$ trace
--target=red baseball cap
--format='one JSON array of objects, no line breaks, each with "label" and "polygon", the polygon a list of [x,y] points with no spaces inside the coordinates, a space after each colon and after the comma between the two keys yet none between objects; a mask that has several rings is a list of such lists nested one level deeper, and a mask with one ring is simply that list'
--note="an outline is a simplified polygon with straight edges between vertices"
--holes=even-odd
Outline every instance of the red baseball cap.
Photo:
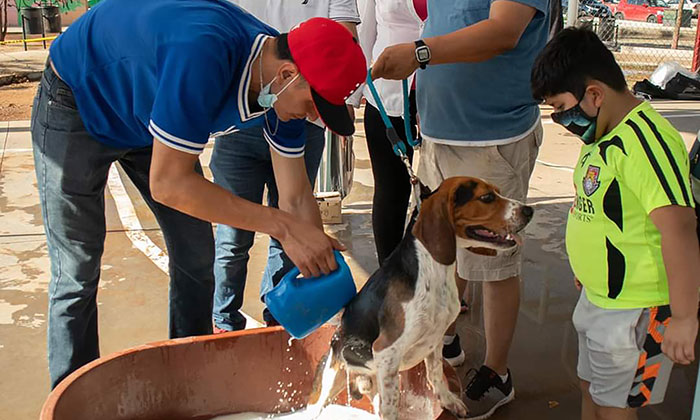
[{"label": "red baseball cap", "polygon": [[363,84],[367,74],[365,57],[358,42],[348,29],[335,21],[325,18],[311,18],[292,29],[288,35],[288,43],[291,54],[299,70],[310,86],[314,103],[320,117],[330,130],[342,136],[348,136],[354,134],[354,126],[345,103],[349,96]]}]

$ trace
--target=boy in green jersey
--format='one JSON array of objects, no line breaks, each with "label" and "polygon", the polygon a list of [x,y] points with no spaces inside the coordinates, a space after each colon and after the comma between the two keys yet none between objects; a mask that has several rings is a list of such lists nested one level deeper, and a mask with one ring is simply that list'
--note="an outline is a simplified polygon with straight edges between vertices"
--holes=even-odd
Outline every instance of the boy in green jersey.
[{"label": "boy in green jersey", "polygon": [[623,74],[612,54],[592,31],[568,28],[554,37],[535,62],[532,73],[533,95],[554,108],[552,119],[580,138],[583,143],[574,173],[575,199],[568,216],[566,244],[577,287],[582,291],[572,319],[579,335],[578,375],[582,383],[582,420],[637,419],[636,408],[663,401],[672,362],[686,364],[694,360],[694,344],[697,332],[698,287],[700,282],[700,253],[696,231],[696,219],[689,182],[689,161],[685,146],[678,132],[646,102],[639,100],[629,91]]}]

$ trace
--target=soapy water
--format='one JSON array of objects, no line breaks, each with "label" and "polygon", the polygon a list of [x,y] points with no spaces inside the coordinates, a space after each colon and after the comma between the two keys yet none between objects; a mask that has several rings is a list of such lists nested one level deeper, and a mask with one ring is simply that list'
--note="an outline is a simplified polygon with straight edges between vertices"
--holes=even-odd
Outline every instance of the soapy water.
[{"label": "soapy water", "polygon": [[[244,413],[225,415],[216,417],[211,420],[379,420],[378,416],[363,410],[344,405],[332,405],[325,407],[319,415],[317,408],[307,408],[288,413],[277,414],[255,413],[250,412]],[[409,420],[424,420],[433,418],[433,407],[430,399],[416,395],[411,392],[401,392],[402,396],[401,406],[402,418]]]},{"label": "soapy water", "polygon": [[351,407],[340,405],[328,405],[319,415],[317,410],[309,409],[304,409],[290,413],[276,414],[254,413],[245,413],[226,415],[216,417],[212,420],[303,420],[379,420],[379,417],[366,411]]},{"label": "soapy water", "polygon": [[[332,404],[326,407],[319,413],[317,408],[310,407],[288,413],[277,414],[255,413],[251,412],[225,415],[216,417],[210,420],[340,420],[380,420],[380,416],[350,406],[349,402],[345,405]],[[425,420],[433,418],[433,404],[430,398],[418,395],[408,390],[400,390],[401,399],[399,405],[403,420]],[[274,409],[278,409],[286,402],[291,400],[299,392],[292,382],[286,383],[278,380],[276,393],[281,394],[279,401],[280,405],[276,405]],[[324,384],[323,389],[334,380],[332,371],[328,367],[332,361],[330,357],[326,362],[322,381]],[[350,373],[346,369],[346,395],[350,396]],[[287,352],[291,352],[291,348],[295,339],[291,336],[287,343]],[[374,406],[378,408],[378,396],[375,394],[376,401],[372,401]],[[294,358],[290,355],[288,360],[293,362]],[[284,370],[288,373],[292,370],[288,367]],[[305,375],[309,374],[308,370]]]},{"label": "soapy water", "polygon": [[[225,415],[216,417],[211,420],[379,420],[379,416],[360,409],[345,405],[339,405],[333,404],[326,407],[319,413],[317,408],[306,408],[289,413],[276,414],[256,413],[251,412]],[[401,417],[406,420],[423,420],[432,419],[434,414],[432,401],[428,398],[417,395],[409,391],[401,391]]]}]

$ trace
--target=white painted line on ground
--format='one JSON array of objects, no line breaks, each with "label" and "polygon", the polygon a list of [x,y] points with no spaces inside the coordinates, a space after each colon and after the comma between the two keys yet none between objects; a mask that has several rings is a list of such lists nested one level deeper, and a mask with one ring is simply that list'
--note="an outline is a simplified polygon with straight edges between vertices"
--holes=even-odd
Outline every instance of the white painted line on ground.
[{"label": "white painted line on ground", "polygon": [[688,114],[666,115],[662,112],[659,113],[664,117],[668,119],[679,118],[698,117],[700,117],[700,113]]},{"label": "white painted line on ground", "polygon": [[29,153],[30,153],[34,150],[31,148],[8,148],[10,149],[5,149],[5,153],[6,155],[10,154]]},{"label": "white painted line on ground", "polygon": [[150,259],[159,269],[167,274],[169,260],[167,254],[154,243],[151,240],[143,230],[143,228],[138,218],[133,204],[128,195],[115,165],[110,166],[108,181],[108,187],[116,205],[118,215],[125,230],[125,233],[135,247]]},{"label": "white painted line on ground", "polygon": [[[145,255],[162,271],[167,274],[169,273],[168,268],[169,259],[167,254],[154,243],[144,231],[136,213],[134,206],[125,188],[115,164],[110,167],[108,179],[108,188],[115,202],[118,215],[127,235],[134,247],[140,251]],[[259,322],[241,311],[247,321],[246,329],[257,328],[264,326]]]},{"label": "white painted line on ground", "polygon": [[537,159],[536,162],[537,163],[550,168],[561,170],[573,173],[574,169],[570,167],[553,163],[548,162]]},{"label": "white painted line on ground", "polygon": [[531,200],[536,200],[539,198],[528,198],[528,205],[535,206],[553,204],[570,204],[575,197],[571,196],[573,197],[560,198],[538,201],[533,201]]}]

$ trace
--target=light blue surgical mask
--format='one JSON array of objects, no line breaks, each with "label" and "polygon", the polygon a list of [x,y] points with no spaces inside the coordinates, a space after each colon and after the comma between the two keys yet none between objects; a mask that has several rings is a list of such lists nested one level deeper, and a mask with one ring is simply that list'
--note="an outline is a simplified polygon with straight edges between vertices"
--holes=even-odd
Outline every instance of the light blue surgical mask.
[{"label": "light blue surgical mask", "polygon": [[276,80],[276,76],[274,79],[262,88],[257,99],[258,104],[263,108],[267,109],[268,108],[272,108],[275,102],[277,101],[278,97],[276,94],[271,94],[270,91],[272,83]]},{"label": "light blue surgical mask", "polygon": [[257,99],[258,104],[264,109],[268,109],[273,107],[274,103],[278,100],[279,95],[280,95],[299,77],[299,73],[277,93],[270,93],[271,87],[277,78],[278,77],[273,78],[267,85],[263,86],[262,77],[262,57],[261,55],[259,67],[260,77],[260,85],[261,89]]}]

